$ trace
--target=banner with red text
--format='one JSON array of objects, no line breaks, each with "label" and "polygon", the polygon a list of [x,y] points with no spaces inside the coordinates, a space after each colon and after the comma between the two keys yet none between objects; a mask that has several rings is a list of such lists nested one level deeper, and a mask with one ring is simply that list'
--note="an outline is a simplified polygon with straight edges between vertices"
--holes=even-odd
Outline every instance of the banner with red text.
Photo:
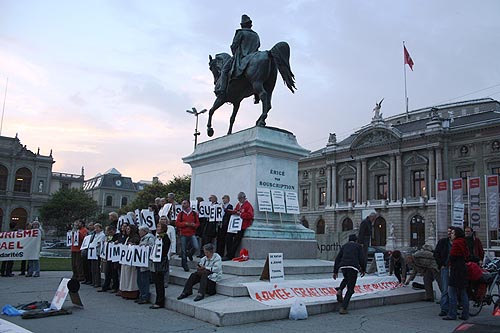
[{"label": "banner with red text", "polygon": [[436,211],[437,231],[439,234],[443,234],[447,232],[448,224],[448,180],[436,180],[436,201],[437,199]]},{"label": "banner with red text", "polygon": [[494,230],[498,229],[499,221],[499,189],[498,185],[499,183],[499,179],[498,175],[492,175],[490,176],[485,176],[486,191],[487,213],[487,217],[488,221],[489,229]]},{"label": "banner with red text", "polygon": [[32,229],[30,230],[24,230],[8,232],[0,232],[0,261],[15,260],[39,260],[41,241],[41,232],[37,229]]},{"label": "banner with red text", "polygon": [[463,186],[462,177],[457,179],[451,179],[451,216],[452,226],[463,227],[464,212],[463,193]]},{"label": "banner with red text", "polygon": [[[268,282],[264,282],[244,283],[248,290],[250,297],[254,300],[269,306],[279,306],[290,305],[298,298],[306,303],[310,302],[327,301],[332,301],[336,300],[336,291],[335,287],[339,286],[342,279],[340,278],[336,280],[330,279],[300,280],[289,280],[272,283]],[[402,286],[395,276],[365,276],[357,280],[353,297],[393,290]]]},{"label": "banner with red text", "polygon": [[480,177],[468,177],[468,193],[469,215],[469,221],[470,225],[475,229],[479,229],[481,222],[481,218],[480,195]]}]

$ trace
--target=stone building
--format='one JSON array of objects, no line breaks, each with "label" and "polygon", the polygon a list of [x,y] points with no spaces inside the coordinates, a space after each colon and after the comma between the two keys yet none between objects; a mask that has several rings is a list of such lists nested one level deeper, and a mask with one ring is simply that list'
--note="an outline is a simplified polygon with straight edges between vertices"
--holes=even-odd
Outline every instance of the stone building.
[{"label": "stone building", "polygon": [[[374,223],[372,245],[386,246],[389,239],[394,247],[418,246],[435,242],[436,200],[435,180],[480,176],[484,187],[484,175],[500,174],[500,102],[489,98],[423,108],[383,119],[379,104],[373,109],[374,115],[370,123],[341,141],[337,142],[335,134],[331,134],[325,147],[313,152],[299,162],[299,199],[301,206],[301,216],[319,235],[356,229],[366,211],[375,209],[380,215]],[[478,233],[484,244],[486,239],[485,221]],[[484,189],[481,195],[481,209],[485,217]],[[465,226],[468,221],[466,204]],[[491,233],[491,237],[497,237],[496,231]]]},{"label": "stone building", "polygon": [[50,187],[52,172],[52,165],[54,162],[51,151],[48,156],[40,154],[40,149],[35,153],[27,149],[26,145],[22,145],[16,134],[15,138],[0,136],[0,231],[9,231],[9,222],[17,222],[17,228],[24,228],[27,222],[32,220],[39,215],[39,209],[50,197]]},{"label": "stone building", "polygon": [[52,177],[50,185],[50,195],[62,189],[82,189],[84,181],[84,169],[82,168],[81,174],[75,174],[60,172],[52,172]]},{"label": "stone building", "polygon": [[114,168],[111,168],[103,174],[99,174],[92,178],[85,181],[83,185],[83,190],[98,203],[100,213],[108,213],[112,211],[117,211],[122,207],[132,202],[136,197],[137,192],[144,189],[145,183],[143,182],[134,183],[130,177],[123,176],[119,171]]}]

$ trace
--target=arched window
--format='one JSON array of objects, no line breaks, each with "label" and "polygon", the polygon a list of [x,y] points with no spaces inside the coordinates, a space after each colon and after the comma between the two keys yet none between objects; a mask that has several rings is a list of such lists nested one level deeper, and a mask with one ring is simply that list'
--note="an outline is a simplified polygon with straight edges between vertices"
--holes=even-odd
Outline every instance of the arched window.
[{"label": "arched window", "polygon": [[4,191],[8,188],[7,187],[8,171],[6,167],[2,165],[0,165],[0,191]]},{"label": "arched window", "polygon": [[127,205],[128,201],[128,198],[126,197],[122,197],[121,204],[122,207]]},{"label": "arched window", "polygon": [[109,194],[106,198],[106,206],[112,206],[113,200],[112,196],[110,195]]},{"label": "arched window", "polygon": [[373,230],[371,244],[374,246],[385,246],[386,244],[386,220],[382,217],[380,216],[376,218],[376,219],[373,226]]},{"label": "arched window", "polygon": [[4,230],[2,228],[3,224],[3,211],[0,207],[0,232]]},{"label": "arched window", "polygon": [[316,230],[316,234],[325,234],[325,222],[323,218],[321,218],[317,221]]},{"label": "arched window", "polygon": [[410,225],[410,246],[415,247],[420,247],[425,244],[425,219],[420,215],[416,214],[411,218]]},{"label": "arched window", "polygon": [[20,192],[29,193],[31,189],[31,183],[32,175],[31,171],[27,168],[21,168],[17,170],[15,178],[14,189],[15,192]]},{"label": "arched window", "polygon": [[25,209],[21,208],[15,208],[11,213],[11,217],[10,219],[11,223],[15,223],[15,230],[24,229],[25,229],[27,220],[27,213]]},{"label": "arched window", "polygon": [[351,219],[347,217],[342,222],[342,231],[346,231],[353,230],[353,223]]}]

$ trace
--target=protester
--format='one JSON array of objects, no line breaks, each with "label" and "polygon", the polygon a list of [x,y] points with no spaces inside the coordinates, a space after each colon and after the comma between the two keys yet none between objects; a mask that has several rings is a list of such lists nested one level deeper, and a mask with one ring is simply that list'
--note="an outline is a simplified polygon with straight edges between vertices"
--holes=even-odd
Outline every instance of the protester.
[{"label": "protester", "polygon": [[[200,215],[201,206],[204,201],[204,197],[196,197],[197,205],[196,207],[199,214],[199,225],[197,229],[196,230],[196,234],[199,244],[203,244],[203,236],[206,226],[208,223],[209,218],[207,217],[201,217]],[[200,255],[202,254],[200,250]]]},{"label": "protester", "polygon": [[448,292],[449,276],[449,255],[452,244],[451,236],[451,232],[454,227],[449,227],[447,231],[447,236],[439,240],[436,246],[434,253],[434,257],[440,271],[441,285],[440,311],[439,316],[447,316],[449,309],[449,296]]},{"label": "protester", "polygon": [[101,287],[101,270],[100,266],[101,260],[100,255],[101,245],[102,247],[106,237],[102,229],[102,225],[99,223],[94,223],[94,233],[93,238],[89,246],[95,249],[96,255],[96,259],[89,259],[91,269],[92,279],[92,285],[96,288]]},{"label": "protester", "polygon": [[202,248],[205,255],[200,261],[197,267],[197,271],[191,274],[185,284],[183,291],[176,299],[180,300],[187,297],[193,293],[192,291],[194,284],[201,283],[197,295],[194,299],[195,302],[202,300],[207,295],[212,295],[216,294],[216,284],[222,277],[222,260],[219,254],[215,253],[213,244],[209,243]]},{"label": "protester", "polygon": [[168,226],[167,224],[160,222],[157,226],[156,238],[162,242],[161,253],[161,258],[159,262],[150,261],[150,267],[155,285],[156,295],[156,299],[155,303],[149,307],[152,309],[157,309],[165,307],[165,273],[168,269],[168,254],[171,244],[170,239],[167,234]]},{"label": "protester", "polygon": [[110,212],[108,215],[108,219],[111,226],[112,226],[116,229],[118,226],[118,214],[115,212]]},{"label": "protester", "polygon": [[[107,259],[102,261],[103,270],[105,277],[104,283],[101,289],[98,290],[98,292],[105,292],[111,289],[112,291],[116,293],[119,287],[118,272],[118,267],[119,263],[114,263],[111,259]],[[111,243],[116,243],[121,235],[116,232],[116,228],[113,224],[106,227],[106,253],[108,253],[109,245]]]},{"label": "protester", "polygon": [[[39,277],[40,275],[40,261],[41,260],[38,259],[34,260],[28,260],[28,268],[27,272],[26,277]],[[29,229],[38,230],[42,239],[44,233],[39,221],[35,220],[36,221],[33,221],[29,227]]]},{"label": "protester", "polygon": [[[339,269],[342,269],[343,279],[339,287],[335,288],[337,291],[337,301],[342,304],[339,310],[339,314],[346,314],[348,313],[347,309],[351,298],[354,293],[354,288],[356,284],[358,273],[361,273],[361,278],[366,273],[364,272],[366,258],[363,254],[362,248],[360,244],[356,243],[357,239],[357,235],[353,234],[348,237],[349,242],[342,246],[335,260],[333,278],[335,281],[338,276]],[[345,287],[347,287],[347,291],[344,298],[342,294]]]},{"label": "protester", "polygon": [[409,282],[414,280],[417,274],[423,275],[424,285],[426,293],[424,301],[428,301],[430,302],[434,301],[433,281],[435,280],[441,287],[441,280],[439,271],[435,260],[432,246],[427,244],[422,245],[422,249],[408,256],[407,261],[410,265],[412,267],[412,271],[405,283],[408,286]]},{"label": "protester", "polygon": [[[199,248],[198,242],[195,233],[199,225],[198,214],[191,209],[189,200],[182,200],[182,210],[177,216],[176,222],[176,226],[179,231],[180,235],[181,247],[181,257],[182,255],[181,263],[184,271],[188,272],[189,268],[187,264],[187,257],[191,257]],[[192,249],[188,254],[188,243],[191,241]]]},{"label": "protester", "polygon": [[87,234],[87,230],[82,220],[75,220],[73,230],[78,233],[78,245],[72,244],[71,248],[72,264],[73,279],[78,279],[78,281],[83,282],[85,281],[85,277],[83,267],[83,261],[81,252],[80,248],[82,244],[84,238]]},{"label": "protester", "polygon": [[[203,249],[203,246],[209,243],[212,243],[217,234],[217,221],[208,219],[207,223],[206,223],[204,228],[202,231],[202,241],[201,246]],[[213,194],[209,196],[210,207],[218,205],[218,199],[216,195]],[[199,258],[203,257],[203,255],[200,250]]]},{"label": "protester", "polygon": [[216,247],[217,249],[216,251],[221,257],[225,257],[225,252],[227,232],[228,227],[231,214],[230,215],[230,211],[234,209],[231,203],[230,204],[230,199],[229,195],[225,195],[222,197],[224,214],[221,223],[218,225]]},{"label": "protester", "polygon": [[254,215],[254,210],[250,202],[246,198],[246,194],[243,192],[239,192],[237,198],[238,202],[234,210],[227,210],[233,215],[239,215],[242,220],[242,225],[241,230],[236,233],[227,233],[226,239],[227,255],[221,260],[225,261],[233,259],[244,235],[246,229],[251,226],[253,221]]},{"label": "protester", "polygon": [[170,260],[176,252],[176,231],[174,227],[172,225],[168,224],[168,221],[166,216],[162,216],[161,218],[160,216],[160,223],[168,225],[167,226],[167,236],[169,237],[170,243],[170,247],[167,255],[168,259],[166,263],[165,280],[165,286],[169,287],[168,286],[170,275],[170,268],[169,264]]},{"label": "protester", "polygon": [[366,271],[367,256],[368,252],[368,248],[370,245],[372,234],[373,224],[378,215],[376,211],[372,211],[361,223],[359,229],[357,242],[362,245],[363,254],[365,258],[365,265],[364,270]]},{"label": "protester", "polygon": [[[82,284],[93,285],[92,276],[92,270],[91,266],[92,264],[90,260],[88,258],[88,249],[84,249],[81,253],[82,254],[83,270],[85,278],[85,280]],[[94,240],[95,235],[94,222],[89,222],[87,226],[87,231],[88,229],[87,235],[91,236],[90,240],[90,243],[88,244],[92,244]]]},{"label": "protester", "polygon": [[469,253],[469,261],[477,263],[482,264],[484,257],[484,251],[482,243],[479,238],[475,235],[475,231],[470,227],[466,227],[464,230],[465,234],[465,238]]},{"label": "protester", "polygon": [[467,246],[463,229],[456,227],[451,231],[452,246],[450,250],[449,264],[450,273],[448,295],[449,293],[449,308],[448,315],[443,317],[443,320],[457,320],[458,299],[459,297],[463,308],[462,313],[459,319],[466,320],[469,318],[469,303],[466,288],[468,283],[467,278],[467,273],[466,262],[469,257],[469,252]]},{"label": "protester", "polygon": [[391,255],[390,257],[389,274],[390,275],[394,274],[397,278],[399,282],[400,283],[404,282],[406,279],[407,268],[404,256],[403,256],[399,250],[395,250]]},{"label": "protester", "polygon": [[[136,267],[131,266],[127,265],[121,265],[120,282],[120,294],[123,298],[130,299],[137,299],[139,295],[139,289],[137,283],[137,272]],[[137,229],[135,225],[127,225],[125,231],[125,237],[126,235],[125,244],[128,245],[138,245],[140,241],[140,238],[137,232]]]},{"label": "protester", "polygon": [[[0,272],[2,277],[12,277],[15,275],[12,273],[14,261],[10,260],[5,260],[7,261],[2,261],[1,266]],[[9,231],[15,231],[16,229],[17,224],[14,220],[9,223]]]},{"label": "protester", "polygon": [[[149,288],[151,273],[149,267],[137,267],[137,282],[139,290],[139,298],[137,301],[138,304],[146,304],[151,302],[149,300],[150,296]],[[152,249],[154,245],[155,241],[155,237],[151,234],[149,228],[146,226],[140,226],[139,229],[139,235],[141,238],[138,246],[146,246]]]}]

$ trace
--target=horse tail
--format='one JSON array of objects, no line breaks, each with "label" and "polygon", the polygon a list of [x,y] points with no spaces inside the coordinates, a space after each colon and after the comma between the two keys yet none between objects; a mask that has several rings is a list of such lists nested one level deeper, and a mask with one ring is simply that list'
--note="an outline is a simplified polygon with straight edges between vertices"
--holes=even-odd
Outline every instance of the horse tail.
[{"label": "horse tail", "polygon": [[286,86],[290,89],[292,93],[297,89],[295,85],[295,79],[294,75],[291,70],[289,62],[290,54],[290,49],[289,45],[285,42],[279,42],[274,46],[273,46],[269,52],[274,60],[283,79]]}]

